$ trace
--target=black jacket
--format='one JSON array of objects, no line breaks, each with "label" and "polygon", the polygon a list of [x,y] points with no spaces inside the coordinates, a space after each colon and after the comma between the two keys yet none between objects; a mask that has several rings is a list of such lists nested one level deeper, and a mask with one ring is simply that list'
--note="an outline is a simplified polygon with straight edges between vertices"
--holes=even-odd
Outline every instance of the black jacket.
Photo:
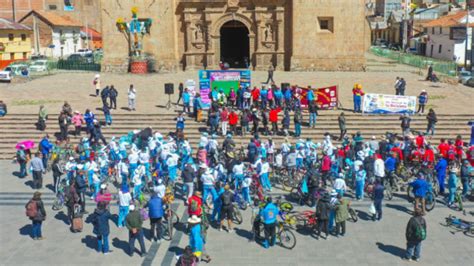
[{"label": "black jacket", "polygon": [[90,215],[89,219],[93,226],[93,233],[97,235],[107,235],[110,233],[109,220],[112,217],[110,213],[107,209],[97,209]]},{"label": "black jacket", "polygon": [[182,173],[183,182],[185,183],[189,183],[194,181],[195,173],[194,169],[191,165],[187,165]]},{"label": "black jacket", "polygon": [[406,228],[406,240],[409,241],[421,241],[421,240],[416,238],[416,230],[419,224],[426,230],[426,222],[424,218],[420,216],[417,216],[410,218]]},{"label": "black jacket", "polygon": [[111,88],[109,91],[109,94],[110,98],[116,98],[118,96],[118,92],[115,88]]},{"label": "black jacket", "polygon": [[330,212],[329,199],[328,200],[327,196],[323,196],[318,202],[316,209],[316,215],[319,220],[328,220],[329,218],[329,210]]}]

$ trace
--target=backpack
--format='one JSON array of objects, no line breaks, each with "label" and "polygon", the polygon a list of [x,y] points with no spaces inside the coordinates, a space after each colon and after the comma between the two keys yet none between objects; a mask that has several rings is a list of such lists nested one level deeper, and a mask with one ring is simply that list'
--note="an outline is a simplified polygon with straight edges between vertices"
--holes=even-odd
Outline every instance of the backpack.
[{"label": "backpack", "polygon": [[232,204],[232,200],[233,196],[231,192],[228,191],[222,194],[222,200],[223,206],[230,206]]},{"label": "backpack", "polygon": [[197,212],[199,208],[198,203],[196,200],[191,200],[191,207],[190,205],[191,212],[195,213],[196,212]]},{"label": "backpack", "polygon": [[37,216],[38,212],[37,202],[33,200],[30,200],[26,206],[26,216],[33,219],[34,218]]},{"label": "backpack", "polygon": [[426,230],[424,226],[419,221],[415,219],[416,225],[415,231],[414,233],[414,237],[417,241],[421,241],[426,239]]}]

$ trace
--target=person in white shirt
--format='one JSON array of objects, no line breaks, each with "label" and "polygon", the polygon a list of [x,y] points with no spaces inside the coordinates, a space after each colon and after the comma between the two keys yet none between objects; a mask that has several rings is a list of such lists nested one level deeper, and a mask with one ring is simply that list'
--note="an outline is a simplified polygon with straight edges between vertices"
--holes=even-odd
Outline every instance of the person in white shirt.
[{"label": "person in white shirt", "polygon": [[128,91],[128,107],[130,111],[135,111],[136,105],[136,91],[132,83]]},{"label": "person in white shirt", "polygon": [[383,178],[385,175],[385,165],[383,160],[376,154],[373,156],[375,157],[374,166],[374,173],[375,177],[381,179],[379,180],[383,180]]},{"label": "person in white shirt", "polygon": [[252,182],[251,176],[250,175],[246,175],[242,182],[241,189],[242,187],[242,194],[243,198],[248,204],[252,204],[250,196],[250,186]]},{"label": "person in white shirt", "polygon": [[205,164],[203,164],[199,167],[205,169],[204,173],[200,177],[203,184],[203,195],[202,200],[203,204],[207,202],[207,197],[209,196],[209,192],[212,196],[213,201],[217,198],[217,193],[214,186],[215,180],[215,176]]},{"label": "person in white shirt", "polygon": [[136,167],[137,169],[139,157],[137,152],[136,151],[132,149],[130,154],[128,155],[129,167],[129,172],[132,176],[134,174]]},{"label": "person in white shirt", "polygon": [[154,193],[160,198],[161,198],[162,200],[165,195],[166,191],[166,187],[163,183],[163,180],[161,178],[157,180],[158,184],[158,185],[153,188]]},{"label": "person in white shirt", "polygon": [[344,178],[344,174],[340,173],[339,174],[335,180],[334,182],[333,189],[337,191],[336,192],[342,196],[343,196],[347,188]]},{"label": "person in white shirt", "polygon": [[118,194],[119,202],[119,215],[117,224],[119,228],[125,226],[125,219],[129,212],[129,207],[132,200],[131,194],[130,194],[129,190],[129,186],[125,183],[123,183],[121,189]]},{"label": "person in white shirt", "polygon": [[234,180],[236,189],[240,188],[242,182],[244,178],[244,164],[239,158],[234,166],[233,165],[232,172]]},{"label": "person in white shirt", "polygon": [[177,168],[179,157],[177,154],[173,153],[169,155],[166,161],[166,163],[168,167],[168,175],[171,182],[174,182],[177,176]]},{"label": "person in white shirt", "polygon": [[129,170],[128,166],[126,162],[126,158],[122,158],[120,162],[119,162],[117,166],[118,172],[122,179],[122,185],[123,183],[127,183],[129,175]]},{"label": "person in white shirt", "polygon": [[272,189],[271,184],[269,179],[270,165],[267,161],[263,161],[261,165],[260,179],[262,183],[263,188],[268,191],[272,191]]},{"label": "person in white shirt", "polygon": [[97,165],[97,164],[92,158],[87,162],[86,162],[84,166],[84,170],[87,174],[88,178],[88,182],[91,188],[93,184],[93,176],[94,172],[98,170]]},{"label": "person in white shirt", "polygon": [[134,196],[133,194],[134,199],[138,199],[139,198],[141,194],[142,182],[142,178],[144,178],[146,174],[146,170],[144,166],[145,165],[139,165],[134,171],[132,180],[134,187]]},{"label": "person in white shirt", "polygon": [[150,168],[150,155],[147,148],[144,148],[144,149],[140,151],[139,156],[139,163],[144,166],[146,171],[146,175],[148,178],[151,177]]}]

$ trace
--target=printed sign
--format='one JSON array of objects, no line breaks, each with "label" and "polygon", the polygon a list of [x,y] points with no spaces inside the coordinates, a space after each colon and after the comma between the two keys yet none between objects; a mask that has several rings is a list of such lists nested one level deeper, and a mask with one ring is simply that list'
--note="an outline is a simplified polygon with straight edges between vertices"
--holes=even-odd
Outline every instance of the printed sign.
[{"label": "printed sign", "polygon": [[380,114],[401,114],[406,113],[411,114],[415,113],[417,97],[415,96],[403,96],[395,95],[375,94],[369,93],[364,95],[363,106],[363,113]]},{"label": "printed sign", "polygon": [[[338,100],[338,87],[336,86],[332,86],[328,87],[315,89],[312,89],[314,94],[314,98],[317,100],[318,106],[321,110],[335,109],[337,108]],[[307,94],[309,89],[307,88],[302,88],[301,91],[302,96],[301,100],[301,104],[303,108],[308,106]]]},{"label": "printed sign", "polygon": [[199,73],[199,86],[201,98],[203,104],[205,108],[208,108],[210,104],[209,94],[211,89],[223,90],[225,94],[229,94],[231,89],[237,90],[240,87],[246,88],[250,86],[251,78],[251,74],[250,70],[229,70],[225,71],[221,70],[200,70]]}]

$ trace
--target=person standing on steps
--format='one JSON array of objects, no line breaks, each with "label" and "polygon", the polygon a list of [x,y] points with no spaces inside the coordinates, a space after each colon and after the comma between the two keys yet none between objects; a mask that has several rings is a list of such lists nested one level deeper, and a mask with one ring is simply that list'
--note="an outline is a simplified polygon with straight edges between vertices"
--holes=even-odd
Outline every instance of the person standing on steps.
[{"label": "person standing on steps", "polygon": [[268,69],[268,74],[267,81],[264,83],[268,84],[271,79],[272,84],[273,83],[275,83],[275,82],[273,78],[274,72],[274,68],[271,64]]},{"label": "person standing on steps", "polygon": [[41,193],[37,191],[33,194],[32,198],[25,206],[26,211],[26,215],[32,222],[32,232],[31,236],[33,240],[43,240],[42,231],[41,232],[42,223],[46,218],[46,213],[43,202],[41,198]]},{"label": "person standing on steps", "polygon": [[129,231],[129,251],[128,256],[132,257],[135,251],[135,241],[138,240],[140,247],[141,257],[145,257],[147,254],[144,241],[144,235],[142,227],[143,223],[142,217],[139,211],[135,207],[134,205],[130,205],[129,209],[130,211],[126,218],[126,226]]},{"label": "person standing on steps", "polygon": [[109,106],[107,102],[107,100],[110,96],[110,90],[108,85],[103,89],[102,90],[100,94],[102,102],[105,107],[105,105]]},{"label": "person standing on steps", "polygon": [[340,135],[339,140],[340,142],[346,134],[347,133],[346,124],[346,119],[344,113],[345,112],[341,112],[341,113],[338,118],[338,123],[340,131]]},{"label": "person standing on steps", "polygon": [[111,85],[109,92],[110,102],[110,109],[116,109],[117,105],[117,102],[118,92],[115,88],[114,85]]},{"label": "person standing on steps", "polygon": [[406,82],[403,77],[402,79],[401,77],[399,85],[399,95],[403,96],[405,95],[406,83]]},{"label": "person standing on steps", "polygon": [[37,129],[41,131],[44,131],[46,128],[46,121],[48,118],[48,114],[47,110],[44,105],[41,105],[39,111],[37,125]]},{"label": "person standing on steps", "polygon": [[423,114],[425,109],[425,107],[428,101],[428,95],[426,91],[426,90],[423,89],[421,93],[419,94],[418,98],[418,102],[419,106],[417,112],[415,113],[419,114],[421,111],[421,114]]},{"label": "person standing on steps", "polygon": [[95,89],[95,96],[98,97],[99,95],[100,90],[101,86],[100,78],[100,74],[96,74],[94,79],[93,81],[93,85]]},{"label": "person standing on steps", "polygon": [[136,105],[135,107],[136,101],[136,91],[133,85],[134,84],[131,84],[128,91],[128,107],[129,111],[135,111]]},{"label": "person standing on steps", "polygon": [[425,219],[422,216],[422,210],[416,209],[413,217],[411,217],[407,225],[405,234],[407,242],[407,247],[405,256],[403,258],[404,260],[411,261],[413,260],[419,262],[421,255],[421,243],[426,239],[427,233],[427,227]]},{"label": "person standing on steps", "polygon": [[428,121],[427,129],[425,135],[428,135],[431,131],[431,136],[433,136],[435,132],[435,126],[438,121],[437,119],[437,115],[436,114],[432,108],[430,108],[428,113],[426,117],[426,118]]},{"label": "person standing on steps", "polygon": [[[176,103],[178,105],[181,100],[183,97],[184,87],[183,83],[179,83],[178,90],[178,99]],[[183,100],[184,102],[184,99]]]}]

